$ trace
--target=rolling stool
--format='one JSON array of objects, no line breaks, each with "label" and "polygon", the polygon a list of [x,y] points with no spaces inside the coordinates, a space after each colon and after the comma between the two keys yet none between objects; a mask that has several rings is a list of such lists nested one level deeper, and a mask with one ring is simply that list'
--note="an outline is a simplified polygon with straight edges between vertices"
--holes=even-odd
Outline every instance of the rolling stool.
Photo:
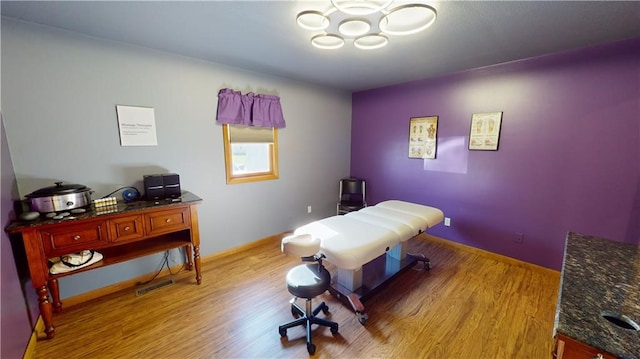
[{"label": "rolling stool", "polygon": [[[296,319],[288,323],[279,326],[280,337],[286,337],[287,329],[301,325],[306,325],[306,339],[308,354],[314,355],[316,347],[312,342],[312,324],[330,327],[331,333],[335,335],[338,331],[338,323],[315,317],[321,310],[326,316],[329,307],[323,302],[312,310],[312,299],[328,290],[331,282],[331,275],[322,264],[323,256],[317,254],[320,248],[320,242],[319,238],[313,239],[309,234],[283,237],[281,244],[281,250],[286,254],[300,256],[304,262],[316,262],[311,264],[302,264],[292,268],[287,274],[286,279],[288,291],[295,297],[291,300],[291,312]],[[304,310],[295,302],[297,298],[305,298],[306,306]]]}]

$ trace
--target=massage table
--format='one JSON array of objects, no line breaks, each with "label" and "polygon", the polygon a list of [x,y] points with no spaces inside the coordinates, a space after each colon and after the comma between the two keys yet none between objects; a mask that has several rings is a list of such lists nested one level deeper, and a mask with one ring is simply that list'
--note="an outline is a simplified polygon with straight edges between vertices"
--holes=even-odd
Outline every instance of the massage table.
[{"label": "massage table", "polygon": [[443,212],[436,208],[398,200],[388,200],[347,214],[329,217],[301,226],[294,231],[294,235],[308,234],[321,240],[320,253],[327,261],[337,268],[337,274],[334,273],[330,293],[352,307],[361,324],[365,324],[368,317],[362,303],[380,287],[404,269],[414,266],[418,261],[423,262],[426,270],[430,268],[429,259],[423,255],[407,253],[407,241],[440,222],[445,218]]}]

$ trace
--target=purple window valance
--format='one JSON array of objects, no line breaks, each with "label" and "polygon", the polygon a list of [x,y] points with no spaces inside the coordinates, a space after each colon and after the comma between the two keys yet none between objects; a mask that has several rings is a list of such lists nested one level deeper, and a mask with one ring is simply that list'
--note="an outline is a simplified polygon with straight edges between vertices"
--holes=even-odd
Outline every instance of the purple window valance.
[{"label": "purple window valance", "polygon": [[220,90],[218,96],[217,122],[220,124],[240,125],[269,128],[283,128],[286,126],[280,102],[279,96],[249,93],[243,95],[239,92],[226,88]]}]

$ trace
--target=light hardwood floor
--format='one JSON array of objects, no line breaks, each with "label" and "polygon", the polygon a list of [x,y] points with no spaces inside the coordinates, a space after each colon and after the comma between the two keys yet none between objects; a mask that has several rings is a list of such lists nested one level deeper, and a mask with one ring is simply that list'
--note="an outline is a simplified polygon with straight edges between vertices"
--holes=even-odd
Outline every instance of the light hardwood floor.
[{"label": "light hardwood floor", "polygon": [[[412,252],[422,252],[431,259],[432,270],[409,269],[365,303],[369,317],[365,326],[360,324],[352,311],[327,293],[321,297],[330,307],[330,319],[339,322],[339,334],[333,337],[327,327],[314,330],[316,358],[551,358],[553,343],[552,332],[560,273],[459,245],[423,234],[411,242]],[[288,329],[288,340],[279,338],[278,325],[292,320],[284,277],[288,269],[300,263],[298,258],[287,257],[280,252],[278,237],[242,251],[203,262],[203,284],[197,287],[192,272],[182,272],[174,276],[176,283],[136,297],[135,287],[64,309],[63,313],[54,316],[57,336],[52,340],[39,340],[36,346],[36,358],[307,358],[304,327]]]}]

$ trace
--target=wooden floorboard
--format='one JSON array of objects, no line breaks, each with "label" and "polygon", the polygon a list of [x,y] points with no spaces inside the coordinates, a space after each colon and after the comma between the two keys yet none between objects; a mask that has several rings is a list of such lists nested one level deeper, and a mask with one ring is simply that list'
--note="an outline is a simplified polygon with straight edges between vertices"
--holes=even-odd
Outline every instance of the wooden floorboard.
[{"label": "wooden floorboard", "polygon": [[[319,297],[330,306],[330,319],[340,323],[339,335],[332,336],[328,328],[314,328],[314,342],[317,346],[316,358],[550,358],[553,344],[552,333],[560,274],[489,255],[422,234],[411,242],[411,252],[424,252],[431,260],[432,270],[424,271],[416,267],[405,271],[381,291],[365,302],[369,318],[365,326],[361,325],[351,310],[327,293]],[[288,339],[279,337],[278,326],[292,319],[285,282],[286,271],[299,263],[299,258],[288,257],[280,252],[278,238],[273,241],[260,241],[257,246],[203,263],[203,285],[197,286],[192,272],[182,272],[172,277],[176,283],[137,297],[133,288],[73,306],[54,316],[57,336],[52,340],[38,340],[35,358],[307,358],[304,327],[288,329]]]}]

